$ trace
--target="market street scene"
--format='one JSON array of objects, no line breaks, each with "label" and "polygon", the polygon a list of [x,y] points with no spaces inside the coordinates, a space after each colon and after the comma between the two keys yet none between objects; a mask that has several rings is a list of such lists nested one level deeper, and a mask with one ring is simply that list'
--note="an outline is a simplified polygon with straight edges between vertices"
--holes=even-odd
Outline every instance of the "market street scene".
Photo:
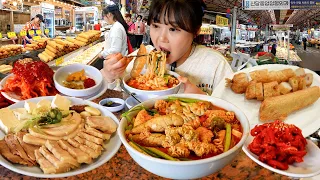
[{"label": "market street scene", "polygon": [[151,179],[244,180],[320,180],[320,0],[95,0],[0,0],[0,180],[35,180],[46,179],[63,180],[147,180]]}]

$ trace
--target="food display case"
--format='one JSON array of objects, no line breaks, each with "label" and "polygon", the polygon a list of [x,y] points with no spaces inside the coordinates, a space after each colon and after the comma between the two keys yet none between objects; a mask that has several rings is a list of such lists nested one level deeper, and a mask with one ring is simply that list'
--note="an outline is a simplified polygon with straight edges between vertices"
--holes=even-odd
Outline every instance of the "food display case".
[{"label": "food display case", "polygon": [[93,25],[98,23],[98,8],[96,7],[80,7],[75,9],[75,22],[76,30],[78,31],[82,31],[84,26],[85,27],[88,23],[89,24]]},{"label": "food display case", "polygon": [[38,14],[42,14],[44,18],[44,27],[43,25],[41,29],[43,33],[45,29],[49,29],[49,37],[52,38],[54,37],[55,33],[55,16],[54,5],[53,5],[46,3],[41,3],[40,5],[36,6],[31,6],[31,17],[35,17]]}]

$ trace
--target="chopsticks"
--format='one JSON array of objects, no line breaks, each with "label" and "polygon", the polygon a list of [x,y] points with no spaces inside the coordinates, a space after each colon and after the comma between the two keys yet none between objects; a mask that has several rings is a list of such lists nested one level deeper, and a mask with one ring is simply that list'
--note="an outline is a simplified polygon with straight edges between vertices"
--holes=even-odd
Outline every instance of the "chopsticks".
[{"label": "chopsticks", "polygon": [[150,54],[144,54],[142,55],[132,55],[126,56],[127,58],[136,57],[148,56]]}]

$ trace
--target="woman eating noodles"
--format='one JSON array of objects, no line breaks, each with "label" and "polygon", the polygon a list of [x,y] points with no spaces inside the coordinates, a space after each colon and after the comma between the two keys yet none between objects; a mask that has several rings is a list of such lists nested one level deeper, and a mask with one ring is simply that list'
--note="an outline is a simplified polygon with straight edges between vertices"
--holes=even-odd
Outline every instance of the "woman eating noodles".
[{"label": "woman eating noodles", "polygon": [[[178,78],[184,85],[184,93],[211,94],[213,90],[221,80],[223,80],[226,75],[233,73],[231,68],[227,61],[219,52],[201,45],[194,43],[194,38],[199,34],[202,23],[202,18],[204,14],[205,5],[202,0],[173,0],[169,1],[163,0],[152,1],[148,19],[148,23],[150,26],[150,35],[155,48],[160,51],[166,52],[167,56],[166,58],[167,68],[178,73],[181,77]],[[120,54],[116,54],[108,57],[104,63],[104,67],[101,71],[105,78],[109,83],[110,88],[115,86],[115,79],[120,78],[126,69],[130,72],[133,62],[128,66],[129,60]]]}]

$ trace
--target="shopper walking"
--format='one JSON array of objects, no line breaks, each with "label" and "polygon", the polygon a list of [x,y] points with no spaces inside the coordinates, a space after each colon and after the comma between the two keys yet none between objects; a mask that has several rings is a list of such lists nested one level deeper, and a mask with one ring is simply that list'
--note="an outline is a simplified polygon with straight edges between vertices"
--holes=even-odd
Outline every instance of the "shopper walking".
[{"label": "shopper walking", "polygon": [[135,23],[135,28],[134,32],[136,40],[136,46],[137,48],[140,47],[141,44],[143,39],[143,35],[145,34],[145,25],[142,21],[142,16],[140,15],[137,16],[137,21]]},{"label": "shopper walking", "polygon": [[306,51],[307,42],[307,38],[303,37],[302,41],[303,41],[304,50]]},{"label": "shopper walking", "polygon": [[[201,45],[198,45],[193,42],[194,38],[198,35],[201,26],[204,13],[205,5],[202,0],[158,0],[152,2],[148,19],[148,23],[150,26],[150,35],[156,49],[167,53],[167,65],[169,69],[176,72],[180,75],[179,80],[184,83],[184,88],[180,88],[186,93],[211,94],[213,90],[220,82],[225,80],[225,76],[233,73],[231,67],[223,56],[219,52]],[[127,67],[129,60],[119,54],[111,57],[105,61],[105,68],[101,71],[106,80],[109,82],[109,88],[115,85],[114,83],[116,79],[121,77],[125,71],[130,72],[133,64],[133,60]]]},{"label": "shopper walking", "polygon": [[132,21],[132,15],[130,14],[126,14],[125,17],[126,22],[128,26],[128,37],[133,48],[136,48],[136,42],[134,32],[135,25],[134,24]]}]

